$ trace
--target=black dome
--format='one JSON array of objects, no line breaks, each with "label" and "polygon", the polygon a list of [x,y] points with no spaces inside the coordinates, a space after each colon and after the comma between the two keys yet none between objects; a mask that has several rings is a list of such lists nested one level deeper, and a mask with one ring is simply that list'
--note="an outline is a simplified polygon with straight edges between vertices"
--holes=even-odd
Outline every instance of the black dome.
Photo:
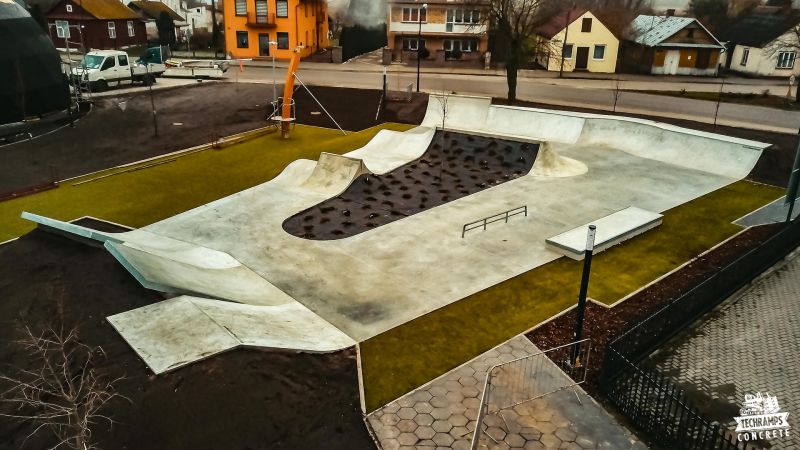
[{"label": "black dome", "polygon": [[48,36],[26,10],[12,0],[0,0],[0,106],[0,124],[17,122],[29,117],[66,109],[69,105],[69,89],[66,77],[61,71],[59,55]]}]

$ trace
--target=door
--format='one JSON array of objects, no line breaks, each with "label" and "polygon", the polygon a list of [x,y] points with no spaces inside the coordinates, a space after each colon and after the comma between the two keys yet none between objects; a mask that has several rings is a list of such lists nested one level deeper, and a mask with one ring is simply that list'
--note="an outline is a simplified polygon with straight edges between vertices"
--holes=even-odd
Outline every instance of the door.
[{"label": "door", "polygon": [[588,66],[589,47],[578,47],[576,55],[576,63],[575,70],[587,70]]},{"label": "door", "polygon": [[261,56],[269,56],[270,54],[269,38],[269,34],[258,34],[259,54]]},{"label": "door", "polygon": [[678,71],[679,64],[680,58],[680,51],[668,51],[665,58],[664,69],[665,67],[665,74],[672,75],[676,75]]}]

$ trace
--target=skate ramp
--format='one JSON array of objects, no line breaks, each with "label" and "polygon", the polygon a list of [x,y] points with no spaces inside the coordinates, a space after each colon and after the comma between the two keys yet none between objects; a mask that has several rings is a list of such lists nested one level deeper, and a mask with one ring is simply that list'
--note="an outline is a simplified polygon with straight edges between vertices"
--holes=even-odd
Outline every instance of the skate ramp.
[{"label": "skate ramp", "polygon": [[[770,144],[688,129],[649,120],[618,116],[493,105],[490,98],[447,95],[446,127],[452,130],[529,140],[567,144],[589,147],[604,147],[622,150],[633,155],[683,167],[737,179],[744,178],[752,169],[759,158],[762,150]],[[424,125],[441,127],[441,96],[431,95]]]},{"label": "skate ramp", "polygon": [[576,176],[584,174],[589,170],[585,163],[559,155],[556,150],[554,150],[551,142],[546,142],[540,145],[538,154],[531,171],[529,175],[545,178],[560,178]]},{"label": "skate ramp", "polygon": [[362,160],[360,159],[323,152],[308,179],[303,183],[302,188],[333,196],[341,192],[340,187],[343,185],[348,186],[354,179],[363,174],[370,172]]},{"label": "skate ramp", "polygon": [[422,156],[428,148],[435,133],[435,128],[418,127],[405,132],[399,132],[388,130],[382,130],[363,147],[345,154],[346,157],[362,160],[365,166],[375,174],[383,174]]},{"label": "skate ramp", "polygon": [[297,302],[269,307],[238,304],[188,296],[182,296],[108,317],[108,321],[144,361],[154,373],[161,374],[229,350],[242,347],[251,347],[299,350],[314,352],[332,352],[355,345],[355,341]]}]

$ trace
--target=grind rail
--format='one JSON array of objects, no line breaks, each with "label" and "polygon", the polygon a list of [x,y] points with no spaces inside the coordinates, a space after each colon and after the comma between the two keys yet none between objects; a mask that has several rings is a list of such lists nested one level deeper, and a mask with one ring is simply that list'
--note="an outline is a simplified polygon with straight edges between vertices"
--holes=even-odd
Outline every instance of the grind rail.
[{"label": "grind rail", "polygon": [[485,231],[487,229],[487,225],[493,223],[501,221],[508,223],[509,218],[517,215],[524,214],[527,218],[528,212],[527,204],[501,213],[500,213],[466,224],[462,228],[462,238],[464,238],[466,232],[480,228],[481,228]]}]

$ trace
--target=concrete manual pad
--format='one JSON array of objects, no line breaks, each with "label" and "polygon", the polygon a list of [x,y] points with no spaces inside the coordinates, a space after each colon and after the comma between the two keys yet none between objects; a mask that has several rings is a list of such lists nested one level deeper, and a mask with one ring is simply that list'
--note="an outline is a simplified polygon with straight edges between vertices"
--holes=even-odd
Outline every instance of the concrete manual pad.
[{"label": "concrete manual pad", "polygon": [[550,238],[546,240],[548,248],[576,260],[583,260],[586,248],[589,225],[596,225],[594,253],[599,253],[613,246],[623,242],[658,226],[662,223],[663,215],[655,213],[634,207],[629,207]]},{"label": "concrete manual pad", "polygon": [[222,352],[243,346],[290,349],[318,352],[334,351],[355,345],[354,341],[334,327],[298,303],[269,307],[246,305],[186,296],[182,296],[109,317],[108,321],[157,375]]}]

